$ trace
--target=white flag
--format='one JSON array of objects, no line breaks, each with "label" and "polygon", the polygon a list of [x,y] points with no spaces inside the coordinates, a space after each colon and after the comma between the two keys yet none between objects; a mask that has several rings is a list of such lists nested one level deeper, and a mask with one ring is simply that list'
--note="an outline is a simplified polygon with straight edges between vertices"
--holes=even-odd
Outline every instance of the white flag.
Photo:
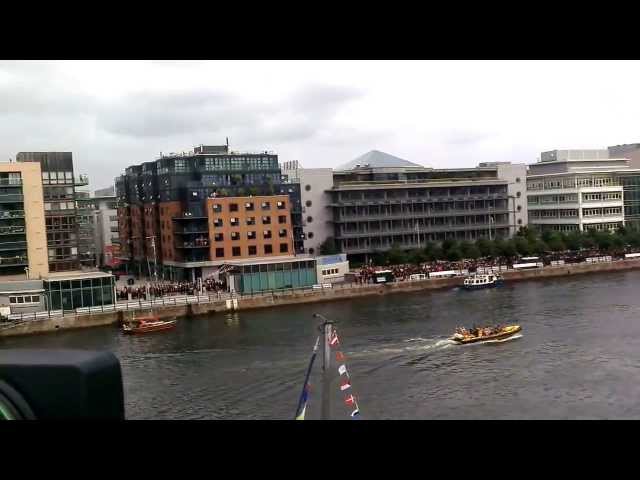
[{"label": "white flag", "polygon": [[340,365],[338,369],[339,374],[342,375],[348,372],[345,365]]}]

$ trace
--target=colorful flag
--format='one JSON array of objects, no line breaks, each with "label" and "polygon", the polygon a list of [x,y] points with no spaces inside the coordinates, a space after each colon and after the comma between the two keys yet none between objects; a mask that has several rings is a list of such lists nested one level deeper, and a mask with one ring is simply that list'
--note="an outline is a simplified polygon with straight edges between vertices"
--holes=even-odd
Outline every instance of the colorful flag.
[{"label": "colorful flag", "polygon": [[339,362],[343,362],[345,359],[345,357],[341,351],[337,351],[336,354],[336,361]]},{"label": "colorful flag", "polygon": [[359,415],[359,413],[360,413],[358,408],[357,408],[351,413],[351,417],[355,417]]},{"label": "colorful flag", "polygon": [[349,405],[354,405],[355,401],[355,397],[352,395],[348,396],[350,397],[345,398],[345,404]]},{"label": "colorful flag", "polygon": [[331,337],[330,342],[330,346],[335,346],[339,345],[339,340],[336,332],[334,331]]},{"label": "colorful flag", "polygon": [[345,380],[341,385],[340,389],[342,390],[340,391],[344,391],[350,388],[351,386],[351,385],[348,380]]},{"label": "colorful flag", "polygon": [[294,419],[296,420],[305,420],[306,407],[306,403],[299,415]]},{"label": "colorful flag", "polygon": [[[345,365],[340,365],[338,369],[339,374],[342,375],[348,372]],[[348,377],[348,374],[347,375]]]}]

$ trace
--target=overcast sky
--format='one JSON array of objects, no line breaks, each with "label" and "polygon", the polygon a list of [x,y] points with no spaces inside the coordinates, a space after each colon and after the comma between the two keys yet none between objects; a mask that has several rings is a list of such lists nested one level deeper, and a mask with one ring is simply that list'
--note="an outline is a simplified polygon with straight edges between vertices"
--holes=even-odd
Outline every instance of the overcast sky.
[{"label": "overcast sky", "polygon": [[199,144],[224,144],[226,136],[235,150],[276,150],[281,162],[297,159],[306,167],[336,167],[374,148],[430,167],[472,167],[483,161],[535,162],[540,152],[557,148],[602,148],[615,144],[640,142],[637,114],[640,110],[640,61],[204,61],[117,61],[0,62],[0,161],[6,161],[20,151],[73,151],[76,171],[90,174],[91,190],[108,186],[126,166],[156,159],[160,152],[186,151]]}]

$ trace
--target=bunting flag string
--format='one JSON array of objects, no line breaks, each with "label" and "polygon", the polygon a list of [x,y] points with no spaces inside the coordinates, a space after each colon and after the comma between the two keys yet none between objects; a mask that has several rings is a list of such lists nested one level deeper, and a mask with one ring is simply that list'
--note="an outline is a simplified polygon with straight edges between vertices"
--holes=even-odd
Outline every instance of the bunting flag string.
[{"label": "bunting flag string", "polygon": [[329,344],[332,347],[336,349],[335,356],[336,360],[338,363],[338,372],[341,378],[340,391],[345,393],[346,397],[344,399],[345,404],[349,407],[354,407],[350,415],[354,419],[360,419],[360,413],[359,408],[355,394],[352,388],[350,376],[346,366],[346,358],[342,351],[338,349],[340,342],[336,330],[332,326]]}]

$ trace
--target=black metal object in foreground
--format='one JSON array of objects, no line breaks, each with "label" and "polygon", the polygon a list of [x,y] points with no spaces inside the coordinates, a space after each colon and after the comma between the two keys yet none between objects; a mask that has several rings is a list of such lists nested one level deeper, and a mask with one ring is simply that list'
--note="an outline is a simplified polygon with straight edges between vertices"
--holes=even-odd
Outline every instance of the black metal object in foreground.
[{"label": "black metal object in foreground", "polygon": [[111,353],[74,350],[0,350],[0,418],[31,419],[104,419],[123,420],[125,416],[122,377],[119,360]]}]

